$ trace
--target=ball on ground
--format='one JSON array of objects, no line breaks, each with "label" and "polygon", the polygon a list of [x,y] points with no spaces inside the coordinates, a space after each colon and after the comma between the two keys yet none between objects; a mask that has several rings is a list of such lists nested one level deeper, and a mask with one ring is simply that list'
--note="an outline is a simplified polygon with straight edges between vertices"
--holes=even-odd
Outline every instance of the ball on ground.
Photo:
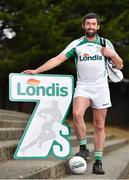
[{"label": "ball on ground", "polygon": [[75,174],[84,174],[85,173],[87,168],[87,164],[85,160],[83,160],[85,159],[80,156],[75,156],[73,157],[68,161],[68,165],[71,172]]}]

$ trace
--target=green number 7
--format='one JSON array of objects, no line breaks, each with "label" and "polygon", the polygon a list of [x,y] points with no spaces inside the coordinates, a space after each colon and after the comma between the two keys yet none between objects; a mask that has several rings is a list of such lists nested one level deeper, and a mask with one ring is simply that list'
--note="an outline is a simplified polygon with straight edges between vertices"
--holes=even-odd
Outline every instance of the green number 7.
[{"label": "green number 7", "polygon": [[11,73],[9,76],[9,97],[11,101],[27,102],[36,102],[36,106],[29,120],[25,130],[21,139],[18,144],[17,148],[14,154],[14,159],[23,159],[44,158],[48,158],[50,154],[58,158],[65,158],[70,155],[71,150],[70,139],[70,132],[68,126],[65,125],[65,121],[68,110],[71,103],[73,91],[73,77],[69,75],[51,75],[47,74],[41,75],[42,74],[34,75],[21,74],[15,73]]}]

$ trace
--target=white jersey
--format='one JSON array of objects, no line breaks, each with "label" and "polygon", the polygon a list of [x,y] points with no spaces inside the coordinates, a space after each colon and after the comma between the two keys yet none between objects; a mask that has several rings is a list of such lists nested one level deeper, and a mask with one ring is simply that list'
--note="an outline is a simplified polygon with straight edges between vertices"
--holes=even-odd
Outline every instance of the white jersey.
[{"label": "white jersey", "polygon": [[[66,47],[62,53],[66,55],[67,58],[74,57],[75,59],[76,66],[77,70],[77,85],[84,85],[91,86],[102,85],[107,84],[107,77],[106,62],[105,57],[102,55],[101,50],[102,47],[100,43],[100,38],[97,34],[96,39],[96,40],[91,42],[86,39],[85,36],[81,37],[82,38],[77,39],[72,42]],[[106,38],[106,47],[108,47],[112,49],[114,49],[112,43],[108,40]]]}]

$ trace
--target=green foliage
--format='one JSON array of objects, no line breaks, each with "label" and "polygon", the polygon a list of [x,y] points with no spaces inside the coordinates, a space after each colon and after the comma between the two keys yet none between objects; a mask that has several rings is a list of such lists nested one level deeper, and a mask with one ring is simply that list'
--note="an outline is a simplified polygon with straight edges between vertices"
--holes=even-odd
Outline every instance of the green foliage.
[{"label": "green foliage", "polygon": [[[115,0],[102,0],[104,1],[96,0],[92,1],[88,0],[57,0],[59,1],[53,0],[2,0],[0,3],[1,10],[0,15],[0,20],[3,22],[0,27],[0,49],[1,47],[0,56],[0,80],[7,76],[9,72],[20,72],[25,69],[38,67],[40,65],[50,58],[56,55],[62,51],[71,41],[83,35],[83,31],[81,26],[83,19],[84,15],[90,12],[96,12],[99,16],[101,20],[101,26],[99,34],[104,37],[108,38],[113,42],[115,46],[117,51],[125,61],[125,66],[124,70],[125,76],[129,78],[129,42],[128,38],[129,36],[128,24],[129,20],[129,6],[128,0],[121,1],[121,0],[113,1]],[[60,67],[55,69],[50,72],[58,73],[62,71],[64,73],[75,73],[74,63],[70,60],[69,60]],[[11,28],[17,35],[11,39],[8,39],[3,33],[4,28]]]}]

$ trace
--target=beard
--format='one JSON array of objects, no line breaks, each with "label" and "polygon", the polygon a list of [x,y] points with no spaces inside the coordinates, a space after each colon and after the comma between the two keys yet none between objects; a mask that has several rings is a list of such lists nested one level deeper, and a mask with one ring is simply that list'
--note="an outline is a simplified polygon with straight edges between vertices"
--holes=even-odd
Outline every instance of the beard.
[{"label": "beard", "polygon": [[[86,30],[85,28],[85,35],[88,37],[92,37],[96,36],[98,30],[88,29]],[[93,31],[90,31],[91,30]]]}]

